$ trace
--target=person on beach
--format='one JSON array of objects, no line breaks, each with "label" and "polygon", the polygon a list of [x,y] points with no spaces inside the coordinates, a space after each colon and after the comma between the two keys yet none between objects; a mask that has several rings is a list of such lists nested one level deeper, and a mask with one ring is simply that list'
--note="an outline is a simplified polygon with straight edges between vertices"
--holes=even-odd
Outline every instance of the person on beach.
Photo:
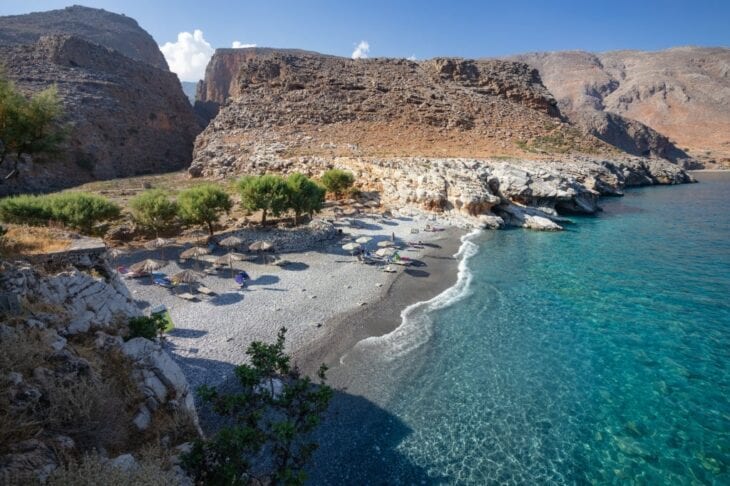
[{"label": "person on beach", "polygon": [[235,280],[242,290],[246,288],[247,282],[249,279],[250,281],[250,276],[245,271],[241,271],[236,275]]}]

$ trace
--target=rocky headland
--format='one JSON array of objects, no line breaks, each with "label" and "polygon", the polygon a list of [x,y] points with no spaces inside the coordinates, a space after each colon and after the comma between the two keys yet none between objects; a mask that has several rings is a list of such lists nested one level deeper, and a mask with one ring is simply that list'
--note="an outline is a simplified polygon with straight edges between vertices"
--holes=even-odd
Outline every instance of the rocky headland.
[{"label": "rocky headland", "polygon": [[[378,195],[383,203],[400,206],[410,205],[459,218],[472,224],[494,228],[511,225],[550,230],[561,229],[561,212],[593,213],[598,210],[597,200],[600,195],[618,195],[628,185],[687,183],[691,178],[677,165],[660,158],[632,157],[567,123],[536,70],[523,63],[508,61],[478,61],[442,58],[419,62],[385,59],[354,60],[298,51],[239,49],[240,53],[223,52],[213,57],[207,71],[216,75],[198,86],[209,100],[226,103],[197,140],[190,175],[223,178],[245,173],[302,172],[315,176],[332,166],[354,171],[362,190]],[[229,76],[237,68],[235,83]]]},{"label": "rocky headland", "polygon": [[189,165],[194,137],[200,129],[176,76],[170,72],[153,39],[132,20],[123,16],[81,6],[63,10],[0,18],[0,62],[4,73],[23,93],[34,93],[56,85],[61,100],[68,137],[58,153],[41,155],[35,160],[25,159],[21,165],[22,176],[0,183],[0,194],[46,191],[98,179],[107,179],[180,169]]}]

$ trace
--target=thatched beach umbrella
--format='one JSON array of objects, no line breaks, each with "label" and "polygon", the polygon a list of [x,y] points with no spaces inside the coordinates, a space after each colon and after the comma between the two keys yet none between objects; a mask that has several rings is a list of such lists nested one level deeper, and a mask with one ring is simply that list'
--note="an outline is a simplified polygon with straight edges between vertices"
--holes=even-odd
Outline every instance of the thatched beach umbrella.
[{"label": "thatched beach umbrella", "polygon": [[366,244],[372,240],[374,238],[366,236],[361,236],[355,240],[356,243],[361,244]]},{"label": "thatched beach umbrella", "polygon": [[187,283],[189,286],[190,291],[192,284],[197,282],[203,277],[199,274],[191,270],[183,270],[173,275],[170,280],[176,285]]},{"label": "thatched beach umbrella", "polygon": [[151,259],[147,259],[136,263],[130,266],[129,268],[132,272],[139,273],[150,273],[155,271],[167,265],[167,262],[165,261]]},{"label": "thatched beach umbrella", "polygon": [[164,260],[164,247],[169,245],[174,241],[159,237],[144,244],[145,248],[152,250],[155,249],[160,249],[160,258]]},{"label": "thatched beach umbrella", "polygon": [[250,251],[255,251],[260,253],[261,257],[264,261],[264,263],[268,263],[263,253],[264,252],[272,249],[273,245],[271,242],[263,240],[258,240],[248,246]]},{"label": "thatched beach umbrella", "polygon": [[263,240],[257,240],[249,246],[249,250],[252,251],[267,251],[273,248],[273,244],[271,242]]},{"label": "thatched beach umbrella", "polygon": [[115,262],[118,258],[122,256],[126,253],[124,250],[117,248],[110,248],[106,250],[105,254],[107,258],[113,262]]},{"label": "thatched beach umbrella", "polygon": [[377,243],[377,246],[383,248],[390,247],[394,246],[394,242],[388,240],[384,240]]},{"label": "thatched beach umbrella", "polygon": [[234,248],[242,245],[244,241],[240,237],[234,236],[229,236],[217,242],[219,245],[228,248]]},{"label": "thatched beach umbrella", "polygon": [[180,253],[180,258],[185,259],[197,258],[197,257],[205,255],[210,254],[210,250],[207,248],[198,246],[194,246]]},{"label": "thatched beach umbrella", "polygon": [[230,252],[226,254],[219,257],[215,259],[214,264],[217,265],[228,265],[231,270],[231,275],[233,272],[233,265],[232,267],[234,261],[241,261],[245,259],[245,256],[239,253],[234,252]]}]

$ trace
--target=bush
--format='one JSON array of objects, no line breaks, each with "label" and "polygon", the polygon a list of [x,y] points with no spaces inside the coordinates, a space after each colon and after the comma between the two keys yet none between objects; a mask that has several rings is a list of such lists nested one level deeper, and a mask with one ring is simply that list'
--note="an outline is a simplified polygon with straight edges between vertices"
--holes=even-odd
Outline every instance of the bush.
[{"label": "bush", "polygon": [[181,192],[178,197],[178,201],[179,215],[184,222],[191,224],[200,224],[206,226],[211,236],[214,234],[213,225],[217,223],[222,212],[227,212],[231,209],[232,205],[230,198],[226,192],[216,185],[208,183],[195,186]]},{"label": "bush", "polygon": [[48,197],[43,197],[27,195],[19,195],[21,196],[7,197],[0,200],[0,220],[6,223],[23,224],[38,226],[46,225],[52,218]]},{"label": "bush", "polygon": [[354,184],[354,175],[350,172],[345,171],[338,169],[330,169],[323,174],[321,181],[327,191],[331,192],[338,198],[349,188]]},{"label": "bush", "polygon": [[237,184],[237,188],[241,196],[241,202],[243,207],[249,211],[262,210],[262,216],[261,223],[265,225],[267,214],[270,211],[274,216],[278,216],[288,209],[288,190],[286,182],[282,177],[270,174],[260,176],[246,176],[239,180]]},{"label": "bush", "polygon": [[298,173],[294,173],[289,176],[286,181],[287,186],[288,206],[295,212],[295,224],[297,224],[301,214],[306,213],[312,214],[321,210],[323,205],[326,190],[302,174]]},{"label": "bush", "polygon": [[124,486],[128,485],[143,486],[173,486],[180,483],[172,470],[165,468],[162,459],[154,457],[144,457],[138,463],[139,467],[128,471],[112,466],[107,459],[96,455],[85,455],[79,462],[74,461],[63,467],[57,469],[49,476],[47,484],[51,486],[95,486],[99,485],[112,486]]},{"label": "bush", "polygon": [[142,337],[150,340],[162,334],[166,328],[168,323],[164,313],[155,313],[150,316],[139,316],[130,319],[128,324],[129,328],[129,334],[127,339],[131,339],[137,337]]},{"label": "bush", "polygon": [[93,226],[101,222],[117,218],[120,213],[120,207],[101,196],[78,192],[70,192],[58,194],[41,196],[22,195],[0,199],[0,220],[7,223],[26,224],[37,226],[45,226],[50,221],[54,221],[88,234],[92,232]]},{"label": "bush", "polygon": [[101,222],[118,218],[120,214],[120,207],[103,197],[98,195],[78,192],[70,192],[50,196],[51,219],[62,223],[67,226],[77,229],[82,232],[87,234],[91,233],[93,226]]},{"label": "bush", "polygon": [[133,218],[136,223],[144,228],[155,232],[158,237],[160,232],[170,227],[176,218],[179,208],[176,202],[169,199],[168,194],[164,191],[160,189],[151,189],[145,191],[133,198],[130,202],[130,208]]},{"label": "bush", "polygon": [[234,370],[242,391],[236,393],[227,393],[204,386],[197,391],[203,401],[211,403],[215,412],[231,419],[211,439],[194,441],[191,451],[183,456],[183,464],[199,484],[250,484],[252,468],[262,469],[261,465],[265,464],[267,477],[261,482],[267,484],[303,484],[306,479],[303,468],[318,445],[310,441],[311,433],[317,426],[326,411],[333,392],[325,383],[326,366],[322,365],[318,374],[321,383],[315,384],[290,363],[290,357],[283,353],[286,329],[279,330],[275,345],[253,341],[246,352],[252,363],[239,366]]}]

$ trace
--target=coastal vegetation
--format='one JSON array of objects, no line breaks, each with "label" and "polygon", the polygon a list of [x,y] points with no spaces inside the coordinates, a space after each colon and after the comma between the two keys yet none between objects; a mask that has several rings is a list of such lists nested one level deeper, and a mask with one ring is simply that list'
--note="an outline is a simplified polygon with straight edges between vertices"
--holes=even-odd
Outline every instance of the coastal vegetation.
[{"label": "coastal vegetation", "polygon": [[355,180],[354,175],[350,172],[338,169],[331,169],[322,174],[321,181],[326,190],[334,194],[336,198],[340,198],[344,192],[353,186]]},{"label": "coastal vegetation", "polygon": [[50,222],[61,224],[67,227],[75,229],[85,234],[92,234],[95,226],[99,223],[117,218],[120,214],[121,208],[104,197],[93,194],[78,192],[70,192],[40,196],[32,195],[22,195],[0,199],[0,220],[6,223],[23,224],[42,226],[46,225]]},{"label": "coastal vegetation", "polygon": [[162,231],[172,226],[178,215],[179,210],[179,206],[176,201],[171,200],[166,191],[159,189],[149,189],[134,197],[130,202],[130,210],[132,217],[136,224],[155,233],[156,237]]},{"label": "coastal vegetation", "polygon": [[[302,469],[318,445],[309,441],[308,436],[319,424],[333,395],[332,389],[326,385],[326,368],[323,364],[318,373],[319,383],[313,383],[309,377],[303,376],[284,351],[286,328],[280,328],[275,344],[252,341],[246,352],[250,363],[236,366],[235,375],[240,385],[240,391],[230,393],[202,385],[197,391],[203,401],[210,404],[216,413],[232,420],[209,439],[196,439],[189,453],[183,456],[183,463],[189,473],[200,483],[243,485],[258,481],[262,484],[303,484],[307,478]],[[263,479],[254,470],[254,466],[261,463],[261,453],[269,455],[270,470]]]},{"label": "coastal vegetation", "polygon": [[28,98],[18,91],[12,83],[0,72],[0,170],[7,163],[11,164],[11,168],[5,179],[19,177],[19,163],[27,156],[32,156],[56,151],[65,137],[65,129],[58,124],[63,113],[56,87],[52,86]]},{"label": "coastal vegetation", "polygon": [[230,211],[232,207],[232,203],[229,195],[215,184],[206,183],[182,191],[178,196],[179,214],[184,221],[189,224],[196,224],[205,226],[211,236],[214,234],[214,226],[219,220],[222,213]]},{"label": "coastal vegetation", "polygon": [[260,210],[262,212],[261,221],[262,225],[266,223],[267,212],[271,212],[275,216],[279,216],[283,211],[287,209],[288,197],[288,187],[285,180],[279,176],[271,174],[267,174],[259,176],[246,176],[238,181],[237,187],[241,196],[241,202],[244,208],[250,211]]}]

